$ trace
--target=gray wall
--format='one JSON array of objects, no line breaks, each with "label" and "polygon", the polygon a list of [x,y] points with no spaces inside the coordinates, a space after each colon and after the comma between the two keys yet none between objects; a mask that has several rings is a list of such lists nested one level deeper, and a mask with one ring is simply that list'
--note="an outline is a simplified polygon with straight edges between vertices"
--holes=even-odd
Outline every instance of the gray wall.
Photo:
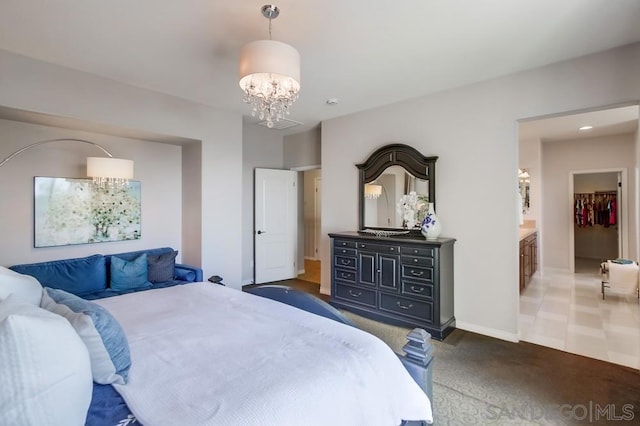
[{"label": "gray wall", "polygon": [[[173,241],[176,235],[183,235],[182,227],[190,228],[184,235],[199,234],[200,238],[178,241],[176,245],[184,253],[183,260],[203,267],[205,275],[222,274],[229,286],[240,288],[241,270],[242,216],[234,213],[242,210],[242,138],[242,116],[152,91],[119,83],[98,76],[35,60],[0,50],[0,111],[16,113],[35,112],[43,114],[51,125],[63,127],[71,122],[86,131],[121,136],[126,134],[151,135],[150,141],[157,136],[167,139],[189,139],[201,145],[200,155],[189,155],[183,158],[196,163],[183,164],[177,163],[177,169],[201,170],[199,177],[190,176],[188,186],[181,188],[179,179],[175,193],[163,192],[166,205],[179,204],[183,212],[188,210],[193,222],[176,224],[177,230],[165,230],[154,238],[165,241]],[[15,177],[0,169],[2,183],[10,181],[15,185],[27,185],[31,178]],[[145,145],[139,152],[135,152],[134,158],[153,157],[156,146]],[[15,245],[0,239],[0,254],[15,250]],[[66,167],[46,173],[77,174],[77,166]],[[22,221],[17,210],[2,219],[16,224]],[[32,224],[15,231],[22,233],[24,240],[29,241]],[[22,263],[34,260],[32,253],[23,253],[17,261]],[[11,150],[1,145],[0,156],[4,157]],[[58,253],[79,254],[76,247]],[[94,246],[86,246],[84,254],[92,254]],[[192,200],[191,204],[183,203],[183,199]],[[220,200],[224,200],[224,208],[220,208]]]},{"label": "gray wall", "polygon": [[[514,193],[518,164],[517,120],[622,103],[640,99],[640,43],[625,47],[391,105],[326,121],[322,126],[322,160],[324,189],[322,204],[323,234],[357,228],[358,204],[356,164],[362,162],[376,148],[392,142],[402,142],[413,146],[425,155],[437,155],[437,209],[443,225],[442,236],[455,238],[455,314],[460,328],[509,340],[518,340],[518,224]],[[330,287],[328,236],[324,239],[322,255],[323,264],[322,292],[329,293]]]},{"label": "gray wall", "polygon": [[4,165],[0,170],[1,183],[0,188],[0,232],[1,238],[0,265],[9,265],[25,262],[49,260],[70,257],[81,257],[89,253],[110,253],[164,246],[169,246],[180,249],[179,255],[181,260],[182,216],[181,202],[167,203],[167,193],[180,200],[181,188],[181,147],[139,140],[5,120],[0,120],[0,145],[2,149],[1,158],[31,143],[52,138],[75,138],[88,140],[99,144],[109,150],[115,157],[135,160],[135,180],[141,181],[141,226],[142,236],[140,240],[42,248],[33,248],[33,211],[34,207],[33,176],[86,178],[86,156],[105,156],[100,150],[87,144],[66,141],[41,145],[25,151]]},{"label": "gray wall", "polygon": [[[623,168],[630,173],[625,203],[629,207],[626,212],[628,220],[635,217],[636,189],[633,177],[635,166],[635,149],[632,134],[557,142],[543,142],[542,147],[543,207],[542,222],[544,233],[541,239],[544,255],[544,267],[569,269],[571,236],[573,229],[573,211],[567,206],[574,201],[569,187],[571,172],[579,172]],[[631,236],[629,257],[636,258],[636,226],[633,220],[629,220],[629,228],[625,234]]]},{"label": "gray wall", "polygon": [[285,136],[283,139],[284,151],[283,163],[285,168],[289,169],[298,168],[306,166],[317,166],[321,164],[321,128],[318,126],[307,131],[292,135]]}]

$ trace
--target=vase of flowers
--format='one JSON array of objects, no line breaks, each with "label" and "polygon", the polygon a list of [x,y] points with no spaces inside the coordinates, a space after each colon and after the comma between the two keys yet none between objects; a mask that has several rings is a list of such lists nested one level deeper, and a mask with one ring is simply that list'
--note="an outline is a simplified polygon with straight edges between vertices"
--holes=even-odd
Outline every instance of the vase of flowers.
[{"label": "vase of flowers", "polygon": [[440,219],[436,216],[434,208],[432,203],[428,203],[427,213],[426,214],[422,221],[421,228],[421,232],[427,240],[433,240],[438,238],[441,232],[441,226]]},{"label": "vase of flowers", "polygon": [[418,195],[414,190],[409,193],[402,196],[397,204],[397,210],[403,221],[403,227],[410,229],[419,228],[427,212],[428,206],[428,198],[424,195]]}]

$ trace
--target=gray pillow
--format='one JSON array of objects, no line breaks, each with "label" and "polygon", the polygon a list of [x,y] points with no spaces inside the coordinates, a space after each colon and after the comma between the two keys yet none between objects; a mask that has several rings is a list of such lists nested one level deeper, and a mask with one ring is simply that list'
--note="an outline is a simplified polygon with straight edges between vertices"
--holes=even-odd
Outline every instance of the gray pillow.
[{"label": "gray pillow", "polygon": [[152,283],[159,283],[173,280],[174,278],[175,259],[179,251],[173,251],[157,255],[147,255],[148,273],[148,280]]}]

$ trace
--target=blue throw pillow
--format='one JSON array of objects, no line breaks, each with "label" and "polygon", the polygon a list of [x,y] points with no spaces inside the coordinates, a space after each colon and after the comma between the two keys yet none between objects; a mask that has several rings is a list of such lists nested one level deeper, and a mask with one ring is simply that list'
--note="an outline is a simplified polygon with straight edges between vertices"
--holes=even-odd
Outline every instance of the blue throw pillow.
[{"label": "blue throw pillow", "polygon": [[131,363],[129,345],[123,330],[115,318],[103,307],[61,290],[46,288],[42,296],[41,307],[49,311],[65,317],[71,324],[85,344],[88,350],[90,359],[93,379],[98,384],[126,384]]},{"label": "blue throw pillow", "polygon": [[110,286],[112,290],[120,291],[140,288],[152,286],[148,279],[147,253],[144,253],[130,261],[125,260],[115,256],[111,256],[110,275]]}]

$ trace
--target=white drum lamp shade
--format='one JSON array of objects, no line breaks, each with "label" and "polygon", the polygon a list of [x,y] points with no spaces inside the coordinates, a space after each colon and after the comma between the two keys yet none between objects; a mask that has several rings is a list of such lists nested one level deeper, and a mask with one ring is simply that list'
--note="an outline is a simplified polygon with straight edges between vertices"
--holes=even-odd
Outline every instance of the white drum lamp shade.
[{"label": "white drum lamp shade", "polygon": [[300,88],[300,54],[294,47],[282,42],[271,40],[258,40],[247,44],[241,49],[239,67],[239,84],[244,92],[244,101],[252,106],[252,116],[258,116],[261,120],[266,119],[268,128],[273,128],[273,123],[283,119],[289,113],[289,109],[297,99]]},{"label": "white drum lamp shade", "polygon": [[250,80],[259,81],[270,81],[273,79],[283,82],[290,79],[289,85],[291,89],[298,93],[300,86],[300,54],[294,47],[282,42],[271,40],[259,40],[246,44],[242,49],[240,55],[239,70],[240,86],[243,90]]},{"label": "white drum lamp shade", "polygon": [[134,161],[130,160],[105,157],[87,157],[87,176],[93,178],[99,178],[116,179],[129,180],[133,178]]},{"label": "white drum lamp shade", "polygon": [[379,198],[382,193],[382,187],[381,185],[373,184],[365,184],[365,197],[369,199],[375,199]]}]

